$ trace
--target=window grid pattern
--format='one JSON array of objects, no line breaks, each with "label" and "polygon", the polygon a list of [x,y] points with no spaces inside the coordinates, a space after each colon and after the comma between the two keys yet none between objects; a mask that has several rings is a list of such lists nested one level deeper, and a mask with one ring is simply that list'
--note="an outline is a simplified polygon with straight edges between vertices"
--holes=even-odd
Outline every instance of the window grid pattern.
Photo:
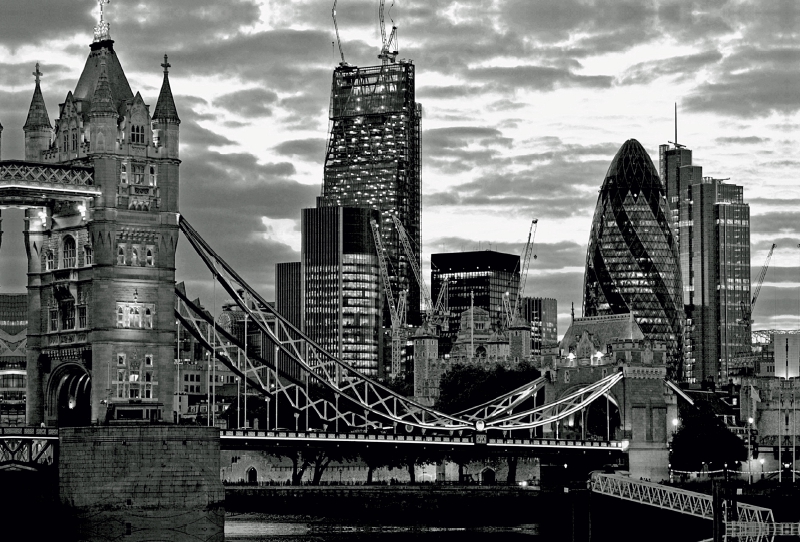
[{"label": "window grid pattern", "polygon": [[584,284],[583,315],[592,316],[632,313],[646,338],[665,342],[668,349],[668,371],[672,378],[680,378],[682,360],[684,313],[680,270],[678,264],[678,253],[665,193],[655,167],[643,147],[635,140],[628,140],[620,149],[610,165],[601,189],[594,215],[588,248]]}]

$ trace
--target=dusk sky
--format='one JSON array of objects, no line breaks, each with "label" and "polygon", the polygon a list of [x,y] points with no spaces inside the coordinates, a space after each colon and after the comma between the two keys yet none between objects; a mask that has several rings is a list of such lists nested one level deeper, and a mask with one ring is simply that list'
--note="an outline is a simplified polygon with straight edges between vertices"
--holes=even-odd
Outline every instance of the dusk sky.
[{"label": "dusk sky", "polygon": [[[658,167],[658,145],[674,140],[673,103],[678,105],[678,141],[691,149],[704,174],[744,186],[752,217],[752,276],[757,277],[772,242],[778,245],[754,314],[755,328],[800,328],[800,183],[800,8],[795,0],[701,1],[534,0],[454,1],[386,0],[387,22],[398,25],[400,57],[415,61],[417,99],[422,105],[422,253],[427,280],[432,252],[487,249],[521,253],[532,217],[540,220],[526,294],[558,299],[560,336],[566,331],[572,301],[580,313],[586,246],[599,188],[614,154],[628,138],[638,139]],[[115,48],[134,93],[141,92],[152,113],[161,83],[163,55],[169,53],[171,83],[181,121],[181,212],[203,237],[268,300],[274,299],[274,263],[299,260],[299,209],[313,206],[321,188],[332,71],[339,61],[331,15],[332,0],[112,0],[105,10]],[[0,9],[0,122],[3,126],[1,159],[24,158],[22,129],[34,89],[34,63],[41,62],[42,88],[52,123],[69,90],[74,90],[88,53],[99,9],[93,0],[4,0]],[[376,65],[380,44],[377,0],[338,0],[337,17],[346,61],[359,66]],[[3,210],[0,292],[23,292],[26,284],[22,210]],[[180,240],[177,277],[210,308],[214,304],[210,276],[185,240]]]}]

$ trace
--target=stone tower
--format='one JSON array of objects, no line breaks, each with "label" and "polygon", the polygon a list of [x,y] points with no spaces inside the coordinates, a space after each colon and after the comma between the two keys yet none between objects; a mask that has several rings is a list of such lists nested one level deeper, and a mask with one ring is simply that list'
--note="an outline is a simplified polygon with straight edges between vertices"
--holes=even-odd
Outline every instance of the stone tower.
[{"label": "stone tower", "polygon": [[432,407],[438,397],[439,382],[443,369],[443,363],[439,358],[439,344],[438,337],[434,328],[427,323],[419,327],[412,338],[414,351],[414,396],[416,401]]},{"label": "stone tower", "polygon": [[518,361],[529,360],[531,353],[531,328],[530,323],[525,320],[522,316],[517,315],[514,319],[508,331],[509,335],[509,348],[510,356],[513,360]]},{"label": "stone tower", "polygon": [[133,94],[109,35],[107,22],[100,21],[84,68],[74,92],[68,92],[52,129],[41,92],[39,68],[35,70],[36,84],[25,129],[25,157],[28,162],[45,163],[47,172],[59,171],[82,178],[93,190],[90,197],[44,197],[26,204],[25,237],[29,263],[28,302],[29,307],[27,421],[34,425],[84,425],[112,419],[172,420],[176,405],[173,349],[175,342],[174,296],[176,243],[178,238],[179,148],[179,119],[170,87],[166,54],[163,65],[163,83],[153,115],[140,93]]}]

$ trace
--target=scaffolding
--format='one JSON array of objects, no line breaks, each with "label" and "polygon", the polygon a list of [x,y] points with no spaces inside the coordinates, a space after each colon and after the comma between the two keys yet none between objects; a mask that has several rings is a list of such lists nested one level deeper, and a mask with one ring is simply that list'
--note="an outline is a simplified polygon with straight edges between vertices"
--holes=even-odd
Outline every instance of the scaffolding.
[{"label": "scaffolding", "polygon": [[[324,180],[320,205],[367,207],[381,211],[380,231],[391,269],[392,290],[395,296],[408,289],[409,322],[419,324],[419,287],[413,279],[411,267],[403,251],[392,218],[393,214],[400,220],[412,241],[419,247],[420,243],[420,156],[419,149],[421,108],[415,101],[415,69],[410,61],[401,60],[397,63],[371,67],[339,66],[334,70],[330,105],[329,137],[324,170]],[[384,313],[384,325],[389,325],[388,306]]]}]

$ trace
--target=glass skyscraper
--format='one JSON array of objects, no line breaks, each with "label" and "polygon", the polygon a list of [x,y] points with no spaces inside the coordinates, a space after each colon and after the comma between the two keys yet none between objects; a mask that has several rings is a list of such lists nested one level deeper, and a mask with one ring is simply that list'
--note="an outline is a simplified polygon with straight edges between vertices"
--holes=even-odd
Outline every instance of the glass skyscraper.
[{"label": "glass skyscraper", "polygon": [[728,367],[731,359],[750,351],[751,323],[743,321],[742,305],[750,304],[750,220],[749,205],[743,202],[743,188],[714,178],[703,177],[702,167],[692,164],[692,151],[682,146],[671,148],[667,145],[660,145],[660,173],[667,192],[679,248],[681,272],[683,281],[683,301],[686,317],[684,360],[684,378],[690,382],[711,381],[720,384],[727,384],[729,374]]},{"label": "glass skyscraper", "polygon": [[[324,167],[324,183],[317,207],[328,206],[366,207],[380,211],[379,223],[383,244],[386,249],[393,294],[397,300],[401,291],[408,290],[408,323],[420,324],[420,291],[392,220],[392,214],[398,217],[416,251],[419,266],[421,197],[420,192],[420,130],[421,106],[415,102],[415,67],[411,61],[402,61],[371,67],[339,66],[334,70],[331,94],[329,138]],[[387,304],[383,317],[384,325],[391,325]]]},{"label": "glass skyscraper", "polygon": [[382,291],[378,259],[372,235],[370,220],[379,218],[378,211],[363,208],[341,207],[321,207],[302,210],[301,227],[302,242],[301,255],[302,305],[305,333],[331,354],[371,377],[384,376],[379,374],[379,358],[381,350],[381,301]]},{"label": "glass skyscraper", "polygon": [[590,233],[584,283],[583,316],[594,316],[631,313],[647,339],[662,341],[667,344],[669,360],[668,373],[672,378],[680,378],[683,342],[684,311],[677,245],[675,241],[664,188],[652,160],[638,141],[632,139],[625,142],[615,156],[607,172],[600,191]]}]

